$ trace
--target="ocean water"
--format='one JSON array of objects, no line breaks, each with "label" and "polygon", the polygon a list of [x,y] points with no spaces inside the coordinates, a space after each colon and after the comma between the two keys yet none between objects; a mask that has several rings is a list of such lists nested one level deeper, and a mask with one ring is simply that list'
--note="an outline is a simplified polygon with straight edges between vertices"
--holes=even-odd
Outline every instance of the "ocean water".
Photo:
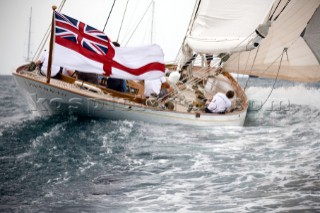
[{"label": "ocean water", "polygon": [[296,84],[279,80],[273,89],[273,81],[264,79],[250,79],[246,92],[250,101],[250,107],[244,127],[212,127],[198,128],[180,125],[160,125],[130,121],[95,120],[77,117],[41,117],[30,111],[11,77],[0,76],[0,212],[144,212],[208,212],[229,213],[250,212],[254,213],[303,212],[320,212],[320,84]]}]

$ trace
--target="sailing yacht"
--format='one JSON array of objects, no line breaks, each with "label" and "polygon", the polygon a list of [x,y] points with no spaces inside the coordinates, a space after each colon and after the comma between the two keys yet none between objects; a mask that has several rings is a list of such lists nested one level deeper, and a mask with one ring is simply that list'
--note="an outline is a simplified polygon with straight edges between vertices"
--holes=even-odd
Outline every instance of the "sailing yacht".
[{"label": "sailing yacht", "polygon": [[[50,72],[46,77],[40,74],[39,69],[31,70],[28,64],[20,66],[13,74],[15,80],[21,92],[29,103],[31,109],[36,111],[43,115],[76,115],[119,120],[131,120],[164,124],[178,124],[202,126],[244,126],[248,106],[248,102],[245,92],[234,78],[231,73],[268,77],[298,81],[315,82],[320,80],[319,51],[319,8],[320,0],[301,1],[297,0],[276,1],[268,0],[228,0],[224,1],[210,0],[197,0],[190,21],[188,29],[182,43],[180,52],[176,62],[162,65],[162,59],[157,61],[157,66],[149,70],[153,74],[135,75],[125,72],[131,69],[125,69],[112,57],[108,59],[112,61],[111,70],[107,70],[106,66],[99,68],[86,67],[88,72],[127,79],[128,92],[120,92],[109,89],[102,85],[92,84],[69,76],[61,75],[59,79],[50,77]],[[75,52],[65,45],[65,40],[57,39],[55,24],[52,24],[51,37],[51,61],[59,61],[59,66],[74,68],[78,68],[83,61],[77,60],[77,64],[70,64],[69,58]],[[164,74],[166,69],[167,80],[171,85],[173,91],[163,98],[154,97],[148,98],[143,96],[144,87],[143,80],[146,80],[155,73],[159,76]],[[222,114],[206,113],[204,109],[209,100],[218,92],[225,93],[231,89],[236,94],[232,101],[232,107]],[[57,15],[70,20],[75,20],[54,10],[53,23]],[[106,44],[108,48],[116,55],[119,49]],[[147,67],[142,61],[138,66]],[[80,57],[88,56],[91,61],[91,53]],[[139,56],[140,52],[136,50],[135,55]],[[104,57],[98,56],[103,62]],[[123,47],[122,51],[128,51]],[[115,63],[118,67],[112,67]]]}]

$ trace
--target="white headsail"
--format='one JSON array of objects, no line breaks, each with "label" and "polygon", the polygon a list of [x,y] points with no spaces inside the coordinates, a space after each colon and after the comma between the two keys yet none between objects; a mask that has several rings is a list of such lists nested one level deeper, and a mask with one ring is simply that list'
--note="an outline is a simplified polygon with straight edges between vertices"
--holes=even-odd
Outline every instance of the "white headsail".
[{"label": "white headsail", "polygon": [[[226,65],[225,69],[230,72],[236,72],[258,76],[283,79],[292,81],[311,82],[315,82],[320,81],[320,67],[319,63],[320,47],[320,12],[319,8],[320,0],[310,0],[306,1],[296,0],[292,0],[286,5],[287,1],[280,2],[278,9],[275,14],[277,19],[272,21],[268,36],[262,41],[259,48],[253,51],[239,54],[235,54],[231,57]],[[285,49],[285,52],[281,62],[281,55]]]}]

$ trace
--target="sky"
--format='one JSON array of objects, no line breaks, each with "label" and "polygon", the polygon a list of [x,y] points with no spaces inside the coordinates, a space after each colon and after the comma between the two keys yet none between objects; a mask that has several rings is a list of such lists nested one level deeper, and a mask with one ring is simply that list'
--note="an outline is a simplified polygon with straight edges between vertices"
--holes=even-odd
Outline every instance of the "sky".
[{"label": "sky", "polygon": [[[187,29],[192,13],[195,0],[133,0],[129,1],[125,15],[124,13],[127,0],[117,0],[106,27],[105,32],[109,37],[113,41],[118,39],[122,46],[136,46],[155,43],[161,46],[165,55],[165,62],[173,61],[177,55]],[[31,55],[34,55],[50,24],[52,15],[51,5],[59,6],[62,0],[0,0],[0,18],[2,19],[0,37],[2,42],[2,52],[0,59],[1,68],[0,75],[10,75],[19,66],[28,62],[26,59],[28,46],[29,34],[29,28],[31,29],[30,34],[30,39]],[[90,25],[102,31],[114,0],[67,0],[61,12]],[[30,16],[31,18],[31,28],[30,25]],[[122,19],[123,23],[120,30]],[[137,26],[140,21],[140,25]]]}]

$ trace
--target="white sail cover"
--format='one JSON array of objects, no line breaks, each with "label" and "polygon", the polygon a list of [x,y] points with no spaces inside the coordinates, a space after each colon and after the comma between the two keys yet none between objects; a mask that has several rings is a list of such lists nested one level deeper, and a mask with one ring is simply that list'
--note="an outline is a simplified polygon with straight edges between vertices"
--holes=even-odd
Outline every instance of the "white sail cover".
[{"label": "white sail cover", "polygon": [[198,0],[194,13],[195,15],[189,27],[189,31],[186,38],[186,44],[194,51],[199,53],[214,54],[218,54],[224,52],[232,52],[236,47],[248,45],[243,41],[254,32],[258,25],[264,22],[272,6],[273,0]]},{"label": "white sail cover", "polygon": [[[224,69],[229,72],[253,75],[265,77],[284,79],[292,81],[309,82],[316,82],[320,81],[320,68],[319,64],[320,52],[320,12],[319,8],[320,0],[310,0],[306,1],[298,0],[290,0],[292,1],[282,0],[274,14],[277,19],[273,19],[268,35],[260,44],[259,48],[249,52],[237,53],[232,55],[225,65]],[[283,54],[281,62],[281,57],[285,48],[287,48],[287,52]],[[273,4],[277,5],[279,0]]]}]

